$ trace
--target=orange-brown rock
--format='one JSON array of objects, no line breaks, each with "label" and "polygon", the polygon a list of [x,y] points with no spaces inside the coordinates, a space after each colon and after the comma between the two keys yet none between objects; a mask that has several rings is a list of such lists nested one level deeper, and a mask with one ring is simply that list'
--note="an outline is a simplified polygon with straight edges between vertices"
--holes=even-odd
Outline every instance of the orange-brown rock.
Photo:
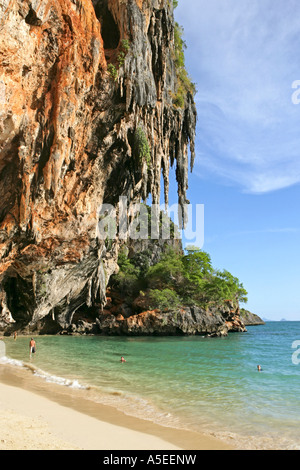
[{"label": "orange-brown rock", "polygon": [[[172,99],[176,90],[176,73],[174,65],[174,22],[171,2],[167,0],[0,0],[0,287],[0,329],[9,332],[11,327],[33,331],[46,317],[63,329],[71,325],[74,314],[79,308],[91,306],[101,311],[105,303],[106,286],[110,276],[117,269],[118,239],[107,245],[97,237],[98,207],[103,203],[117,204],[120,195],[126,196],[131,203],[151,194],[154,202],[159,202],[161,174],[164,178],[164,192],[167,201],[169,167],[176,162],[179,202],[183,205],[186,201],[189,145],[193,161],[196,112],[192,96],[188,92],[183,109],[174,106]],[[138,127],[143,129],[151,150],[150,161],[139,161],[134,153],[134,135]],[[116,78],[109,72],[108,63],[116,68]],[[124,39],[128,47],[124,54]],[[123,61],[118,59],[123,51]]]}]

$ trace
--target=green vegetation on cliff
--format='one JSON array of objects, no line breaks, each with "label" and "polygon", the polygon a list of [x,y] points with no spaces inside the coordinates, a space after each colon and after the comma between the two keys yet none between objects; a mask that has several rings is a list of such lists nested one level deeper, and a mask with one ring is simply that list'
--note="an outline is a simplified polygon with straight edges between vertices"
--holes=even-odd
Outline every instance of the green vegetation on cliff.
[{"label": "green vegetation on cliff", "polygon": [[137,128],[134,135],[134,143],[133,152],[140,164],[144,161],[146,161],[148,169],[151,163],[151,152],[149,144],[145,133],[142,127],[137,127]]},{"label": "green vegetation on cliff", "polygon": [[[176,107],[183,108],[184,106],[187,94],[190,93],[193,97],[196,93],[196,87],[189,76],[186,68],[185,61],[185,55],[184,51],[186,48],[186,44],[183,38],[184,31],[182,26],[175,22],[174,37],[174,61],[176,69],[177,82],[176,93],[173,98],[173,102]],[[176,8],[178,4],[177,0],[176,2],[173,2],[174,8]]]}]

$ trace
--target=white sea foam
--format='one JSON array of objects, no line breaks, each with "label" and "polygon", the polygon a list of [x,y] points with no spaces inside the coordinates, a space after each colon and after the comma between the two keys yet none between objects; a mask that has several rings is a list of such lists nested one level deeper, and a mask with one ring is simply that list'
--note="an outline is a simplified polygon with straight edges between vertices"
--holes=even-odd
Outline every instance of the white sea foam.
[{"label": "white sea foam", "polygon": [[10,358],[6,356],[2,356],[1,358],[0,356],[0,364],[6,364],[19,367],[24,367],[24,363],[22,361]]},{"label": "white sea foam", "polygon": [[87,389],[88,387],[82,384],[80,384],[78,380],[74,379],[70,379],[50,374],[40,369],[34,369],[33,374],[37,377],[44,379],[45,381],[49,383],[53,383],[58,385],[65,386],[75,389]]},{"label": "white sea foam", "polygon": [[34,376],[38,377],[44,380],[49,383],[53,383],[75,389],[87,389],[88,387],[82,384],[76,379],[70,379],[54,375],[37,368],[33,364],[24,363],[23,361],[10,358],[6,356],[2,356],[0,359],[0,364],[14,366],[26,369],[32,372]]}]

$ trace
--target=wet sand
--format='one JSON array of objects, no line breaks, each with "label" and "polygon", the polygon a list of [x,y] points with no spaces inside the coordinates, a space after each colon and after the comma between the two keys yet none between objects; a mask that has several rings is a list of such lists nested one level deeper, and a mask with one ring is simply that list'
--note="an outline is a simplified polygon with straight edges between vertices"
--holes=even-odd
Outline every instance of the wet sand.
[{"label": "wet sand", "polygon": [[0,365],[0,450],[175,450],[229,450],[234,448],[213,437],[198,433],[157,425],[149,421],[129,416],[112,407],[93,402],[87,398],[89,392],[81,390],[74,390],[54,384],[48,383],[24,370],[8,365]]}]

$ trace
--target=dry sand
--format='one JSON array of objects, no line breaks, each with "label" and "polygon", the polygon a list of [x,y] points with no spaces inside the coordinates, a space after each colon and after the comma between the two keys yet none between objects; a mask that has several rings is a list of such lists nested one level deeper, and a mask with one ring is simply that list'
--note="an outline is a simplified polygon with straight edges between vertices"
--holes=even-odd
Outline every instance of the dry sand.
[{"label": "dry sand", "polygon": [[216,438],[195,433],[156,425],[150,422],[128,416],[113,408],[102,405],[91,403],[79,396],[72,396],[65,392],[61,393],[58,388],[41,382],[34,378],[29,380],[8,366],[0,366],[0,450],[167,450],[194,449],[225,450],[230,448]]},{"label": "dry sand", "polygon": [[156,437],[101,421],[84,414],[58,404],[36,394],[11,386],[0,384],[0,404],[1,408],[0,427],[0,449],[38,449],[43,450],[54,449],[96,449],[176,449],[177,447]]}]

